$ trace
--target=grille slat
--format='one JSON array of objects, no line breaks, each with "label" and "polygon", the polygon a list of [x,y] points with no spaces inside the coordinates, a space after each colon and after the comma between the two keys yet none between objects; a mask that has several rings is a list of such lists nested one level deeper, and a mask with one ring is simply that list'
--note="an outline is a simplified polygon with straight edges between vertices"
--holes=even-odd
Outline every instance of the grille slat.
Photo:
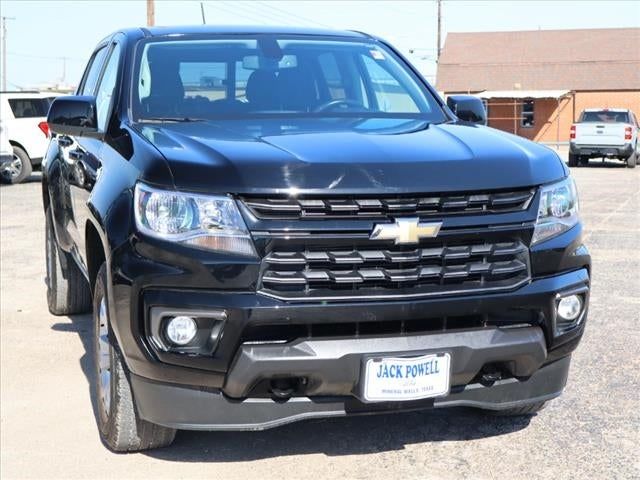
[{"label": "grille slat", "polygon": [[369,247],[333,249],[321,252],[308,248],[299,252],[272,250],[264,259],[266,267],[262,277],[262,291],[290,298],[312,296],[316,293],[325,295],[350,293],[354,295],[375,293],[383,295],[396,293],[400,289],[414,293],[442,293],[478,290],[484,288],[510,288],[529,279],[529,260],[528,249],[518,240],[470,245],[443,245],[405,250],[401,248],[373,249]]},{"label": "grille slat", "polygon": [[446,194],[426,197],[412,196],[402,196],[380,199],[351,197],[347,198],[260,198],[246,197],[241,199],[258,219],[293,218],[303,219],[310,218],[370,218],[387,217],[396,214],[410,214],[424,216],[444,214],[452,214],[505,213],[527,209],[535,193],[532,189],[490,193]]},{"label": "grille slat", "polygon": [[539,312],[532,310],[506,310],[501,312],[470,315],[378,321],[367,321],[349,320],[341,322],[321,322],[309,324],[250,324],[244,328],[241,338],[241,342],[278,343],[289,342],[303,338],[315,338],[366,337],[392,335],[398,336],[424,334],[446,331],[492,328],[500,327],[537,325],[540,321]]}]

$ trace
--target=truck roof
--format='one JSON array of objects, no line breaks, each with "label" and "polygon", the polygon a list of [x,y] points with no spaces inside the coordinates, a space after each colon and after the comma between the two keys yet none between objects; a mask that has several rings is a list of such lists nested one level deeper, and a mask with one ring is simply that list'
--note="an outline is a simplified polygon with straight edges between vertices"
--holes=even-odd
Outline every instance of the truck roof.
[{"label": "truck roof", "polygon": [[621,112],[628,112],[629,110],[630,109],[618,108],[588,108],[583,110],[583,112],[598,112],[602,111]]},{"label": "truck roof", "polygon": [[361,38],[371,38],[367,34],[359,32],[351,31],[315,28],[283,26],[229,25],[195,25],[193,26],[173,26],[143,27],[141,29],[146,36],[190,35],[241,34],[272,34],[295,35],[336,36],[340,37]]}]

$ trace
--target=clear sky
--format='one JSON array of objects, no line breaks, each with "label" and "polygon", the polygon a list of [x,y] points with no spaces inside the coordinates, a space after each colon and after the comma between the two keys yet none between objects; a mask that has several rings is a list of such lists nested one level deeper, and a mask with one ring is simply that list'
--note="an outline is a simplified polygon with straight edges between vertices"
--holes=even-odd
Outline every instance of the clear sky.
[{"label": "clear sky", "polygon": [[[105,1],[91,0],[57,1],[0,0],[0,15],[16,18],[7,22],[7,70],[8,88],[29,87],[62,81],[75,85],[78,81],[87,59],[98,41],[112,31],[125,27],[143,26],[146,22],[146,0],[121,0]],[[361,30],[384,37],[403,51],[432,82],[435,72],[436,23],[436,0],[406,1],[210,1],[203,1],[207,24],[255,24],[311,26]],[[618,1],[608,0],[576,1],[477,1],[443,0],[443,32],[523,30],[548,29],[640,27],[640,0]],[[156,25],[201,24],[200,0],[156,0],[155,14]],[[620,48],[640,48],[636,45],[621,45]]]}]

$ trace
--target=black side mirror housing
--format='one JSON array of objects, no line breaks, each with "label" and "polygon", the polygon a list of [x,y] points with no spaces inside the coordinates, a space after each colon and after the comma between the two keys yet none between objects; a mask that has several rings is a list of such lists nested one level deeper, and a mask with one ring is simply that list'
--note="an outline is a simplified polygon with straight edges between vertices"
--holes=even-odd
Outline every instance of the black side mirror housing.
[{"label": "black side mirror housing", "polygon": [[476,124],[487,125],[487,114],[482,100],[477,97],[470,95],[452,95],[447,98],[447,105],[460,120]]},{"label": "black side mirror housing", "polygon": [[62,96],[55,99],[52,103],[48,112],[47,121],[50,129],[53,133],[61,135],[78,136],[99,137],[97,122],[96,101],[95,97],[89,96]]}]

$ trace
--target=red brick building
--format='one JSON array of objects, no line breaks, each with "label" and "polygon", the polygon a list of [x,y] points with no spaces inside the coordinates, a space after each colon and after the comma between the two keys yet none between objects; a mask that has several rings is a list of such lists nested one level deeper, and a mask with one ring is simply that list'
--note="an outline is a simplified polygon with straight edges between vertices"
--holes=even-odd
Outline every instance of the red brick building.
[{"label": "red brick building", "polygon": [[550,143],[567,142],[571,123],[575,121],[583,109],[603,107],[631,109],[640,117],[640,28],[614,29],[550,30],[476,33],[448,33],[438,66],[436,88],[445,95],[457,93],[472,93],[486,100],[490,126],[514,133],[533,140]]}]

